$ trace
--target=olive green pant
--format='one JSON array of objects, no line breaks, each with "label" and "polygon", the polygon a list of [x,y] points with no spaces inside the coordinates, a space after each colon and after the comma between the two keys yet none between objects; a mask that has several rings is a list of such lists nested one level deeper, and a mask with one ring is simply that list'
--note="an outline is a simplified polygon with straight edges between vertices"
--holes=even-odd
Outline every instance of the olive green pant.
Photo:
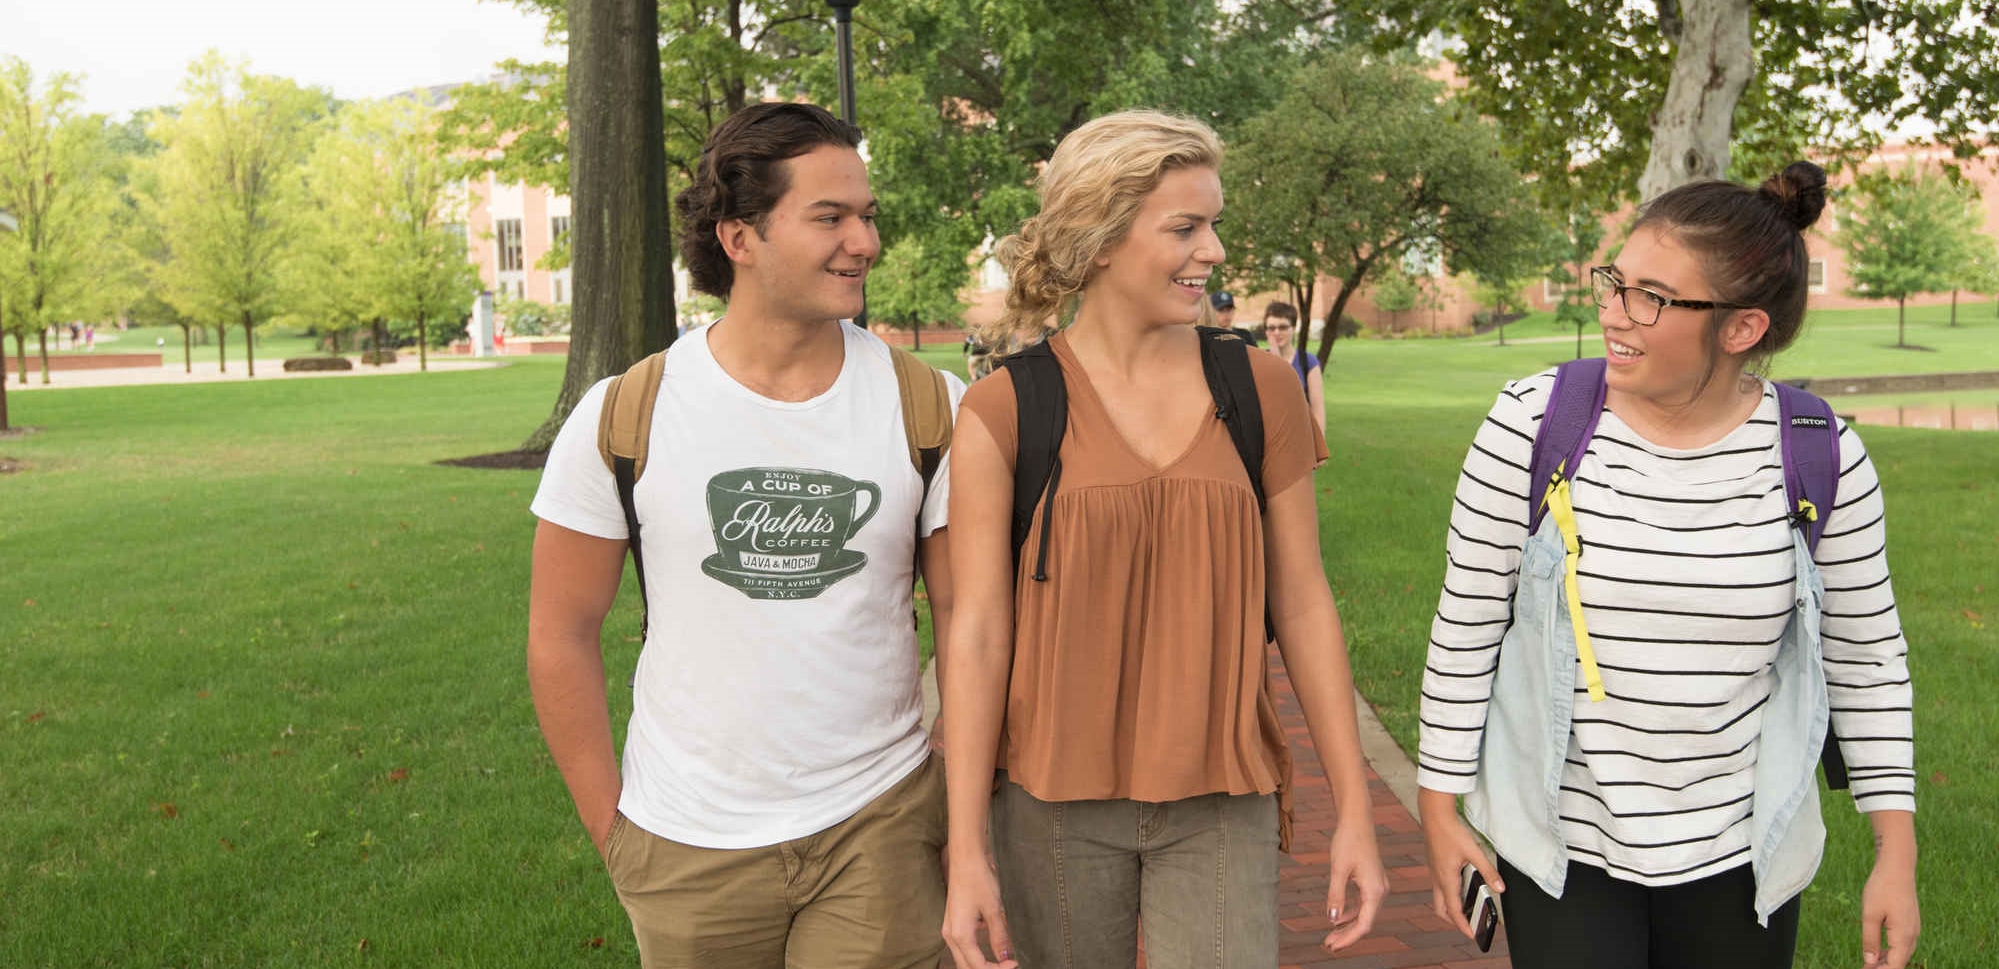
[{"label": "olive green pant", "polygon": [[1279,821],[1275,795],[1210,794],[1164,803],[1117,800],[1043,802],[1007,780],[992,798],[992,838],[1009,932],[1022,969],[1125,969],[1135,966],[1141,916],[1148,969],[1270,969],[1278,964],[1277,902]]},{"label": "olive green pant", "polygon": [[605,858],[619,897],[631,919],[644,969],[933,969],[940,959],[944,899],[941,853],[946,834],[943,771],[934,757],[849,819],[816,834],[766,847],[736,850],[693,847],[658,837],[618,816],[606,841]]}]

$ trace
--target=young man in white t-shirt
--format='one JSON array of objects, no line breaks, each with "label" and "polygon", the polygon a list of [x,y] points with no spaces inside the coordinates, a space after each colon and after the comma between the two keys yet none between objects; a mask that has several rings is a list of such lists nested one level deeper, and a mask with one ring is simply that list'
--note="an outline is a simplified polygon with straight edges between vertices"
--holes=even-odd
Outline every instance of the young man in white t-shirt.
[{"label": "young man in white t-shirt", "polygon": [[[775,102],[735,113],[711,134],[692,186],[678,198],[682,256],[699,290],[728,300],[723,319],[676,342],[666,355],[644,474],[635,489],[650,618],[621,765],[614,756],[598,634],[621,579],[628,533],[615,482],[596,448],[605,383],[580,400],[551,451],[539,491],[528,656],[536,713],[557,765],[632,921],[645,967],[884,969],[935,965],[942,949],[944,781],[925,740],[911,590],[919,566],[940,631],[951,604],[944,535],[948,461],[925,487],[909,456],[889,348],[847,321],[862,311],[864,277],[881,249],[858,131],[815,106]],[[964,386],[949,378],[953,407]]]}]

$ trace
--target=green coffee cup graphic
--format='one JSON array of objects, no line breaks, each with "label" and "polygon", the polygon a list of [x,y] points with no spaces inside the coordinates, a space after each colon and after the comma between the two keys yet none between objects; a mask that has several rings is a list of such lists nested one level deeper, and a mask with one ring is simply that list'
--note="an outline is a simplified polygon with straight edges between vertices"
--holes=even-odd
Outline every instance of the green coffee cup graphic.
[{"label": "green coffee cup graphic", "polygon": [[728,471],[712,477],[707,487],[707,504],[718,551],[702,563],[704,573],[756,599],[809,599],[866,564],[866,555],[844,546],[879,510],[881,498],[877,484],[812,469],[759,467]]}]

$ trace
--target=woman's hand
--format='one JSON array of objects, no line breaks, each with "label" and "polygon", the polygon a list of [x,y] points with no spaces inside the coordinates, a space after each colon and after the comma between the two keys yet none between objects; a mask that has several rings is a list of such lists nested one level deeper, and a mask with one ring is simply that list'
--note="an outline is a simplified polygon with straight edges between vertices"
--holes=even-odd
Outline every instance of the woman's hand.
[{"label": "woman's hand", "polygon": [[[1878,811],[1869,816],[1875,830],[1876,858],[1862,895],[1862,947],[1866,969],[1904,969],[1912,955],[1920,932],[1920,918],[1916,884],[1916,848],[1912,813],[1905,811]],[[1887,945],[1883,952],[1882,939],[1885,930]]]},{"label": "woman's hand", "polygon": [[[1388,879],[1381,860],[1369,815],[1359,819],[1341,823],[1333,835],[1330,854],[1330,879],[1327,899],[1328,913],[1334,929],[1324,940],[1323,947],[1335,953],[1365,937],[1372,929],[1375,919],[1388,888]],[[1358,890],[1359,904],[1354,909],[1347,906],[1349,882]]]},{"label": "woman's hand", "polygon": [[1474,937],[1474,931],[1461,907],[1461,873],[1467,863],[1475,867],[1495,894],[1504,893],[1505,887],[1496,868],[1487,858],[1469,828],[1458,815],[1456,795],[1424,789],[1419,793],[1419,806],[1425,838],[1427,861],[1432,881],[1433,909],[1437,916],[1452,924],[1468,938]]},{"label": "woman's hand", "polygon": [[[959,969],[1018,969],[1018,962],[1012,958],[1010,938],[1001,902],[995,866],[988,855],[983,858],[962,856],[955,858],[947,865],[948,891],[942,934]],[[979,941],[979,931],[983,926],[998,962],[989,961]]]}]

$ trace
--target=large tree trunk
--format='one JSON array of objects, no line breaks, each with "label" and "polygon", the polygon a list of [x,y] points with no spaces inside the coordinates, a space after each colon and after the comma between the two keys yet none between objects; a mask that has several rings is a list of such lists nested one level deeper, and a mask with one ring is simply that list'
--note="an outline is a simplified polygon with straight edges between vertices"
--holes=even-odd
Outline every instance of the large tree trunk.
[{"label": "large tree trunk", "polygon": [[418,342],[420,371],[427,372],[427,325],[423,314],[419,313],[417,321],[417,326],[419,338]]},{"label": "large tree trunk", "polygon": [[913,320],[912,326],[913,344],[913,350],[920,351],[922,347],[921,340],[921,319]]},{"label": "large tree trunk", "polygon": [[660,78],[658,4],[652,0],[571,0],[567,91],[572,183],[573,324],[564,380],[550,417],[522,443],[522,450],[546,450],[577,401],[599,379],[622,371],[642,356],[669,346],[675,335]]},{"label": "large tree trunk", "polygon": [[245,332],[245,348],[247,372],[248,377],[254,378],[254,324],[250,313],[246,312],[242,314],[241,324]]},{"label": "large tree trunk", "polygon": [[216,326],[219,372],[226,373],[226,324]]},{"label": "large tree trunk", "polygon": [[1733,117],[1739,98],[1755,72],[1756,64],[1752,38],[1750,0],[1658,0],[1662,29],[1675,44],[1676,54],[1665,99],[1652,117],[1652,146],[1648,165],[1639,182],[1640,200],[1649,200],[1670,189],[1691,182],[1724,177],[1728,167]]},{"label": "large tree trunk", "polygon": [[51,383],[47,341],[47,329],[43,328],[38,335],[38,342],[41,371],[42,384],[46,386]]},{"label": "large tree trunk", "polygon": [[1957,314],[1958,298],[1959,292],[1957,289],[1953,289],[1951,295],[1951,306],[1949,326],[1954,327],[1958,327]]},{"label": "large tree trunk", "polygon": [[[29,382],[28,358],[25,352],[25,335],[17,330],[14,335],[16,347],[16,355],[19,367],[19,383],[25,387]],[[0,372],[0,381],[4,381],[4,372]]]},{"label": "large tree trunk", "polygon": [[1906,348],[1905,334],[1906,312],[1906,296],[1898,298],[1898,341],[1896,347],[1901,348]]}]

